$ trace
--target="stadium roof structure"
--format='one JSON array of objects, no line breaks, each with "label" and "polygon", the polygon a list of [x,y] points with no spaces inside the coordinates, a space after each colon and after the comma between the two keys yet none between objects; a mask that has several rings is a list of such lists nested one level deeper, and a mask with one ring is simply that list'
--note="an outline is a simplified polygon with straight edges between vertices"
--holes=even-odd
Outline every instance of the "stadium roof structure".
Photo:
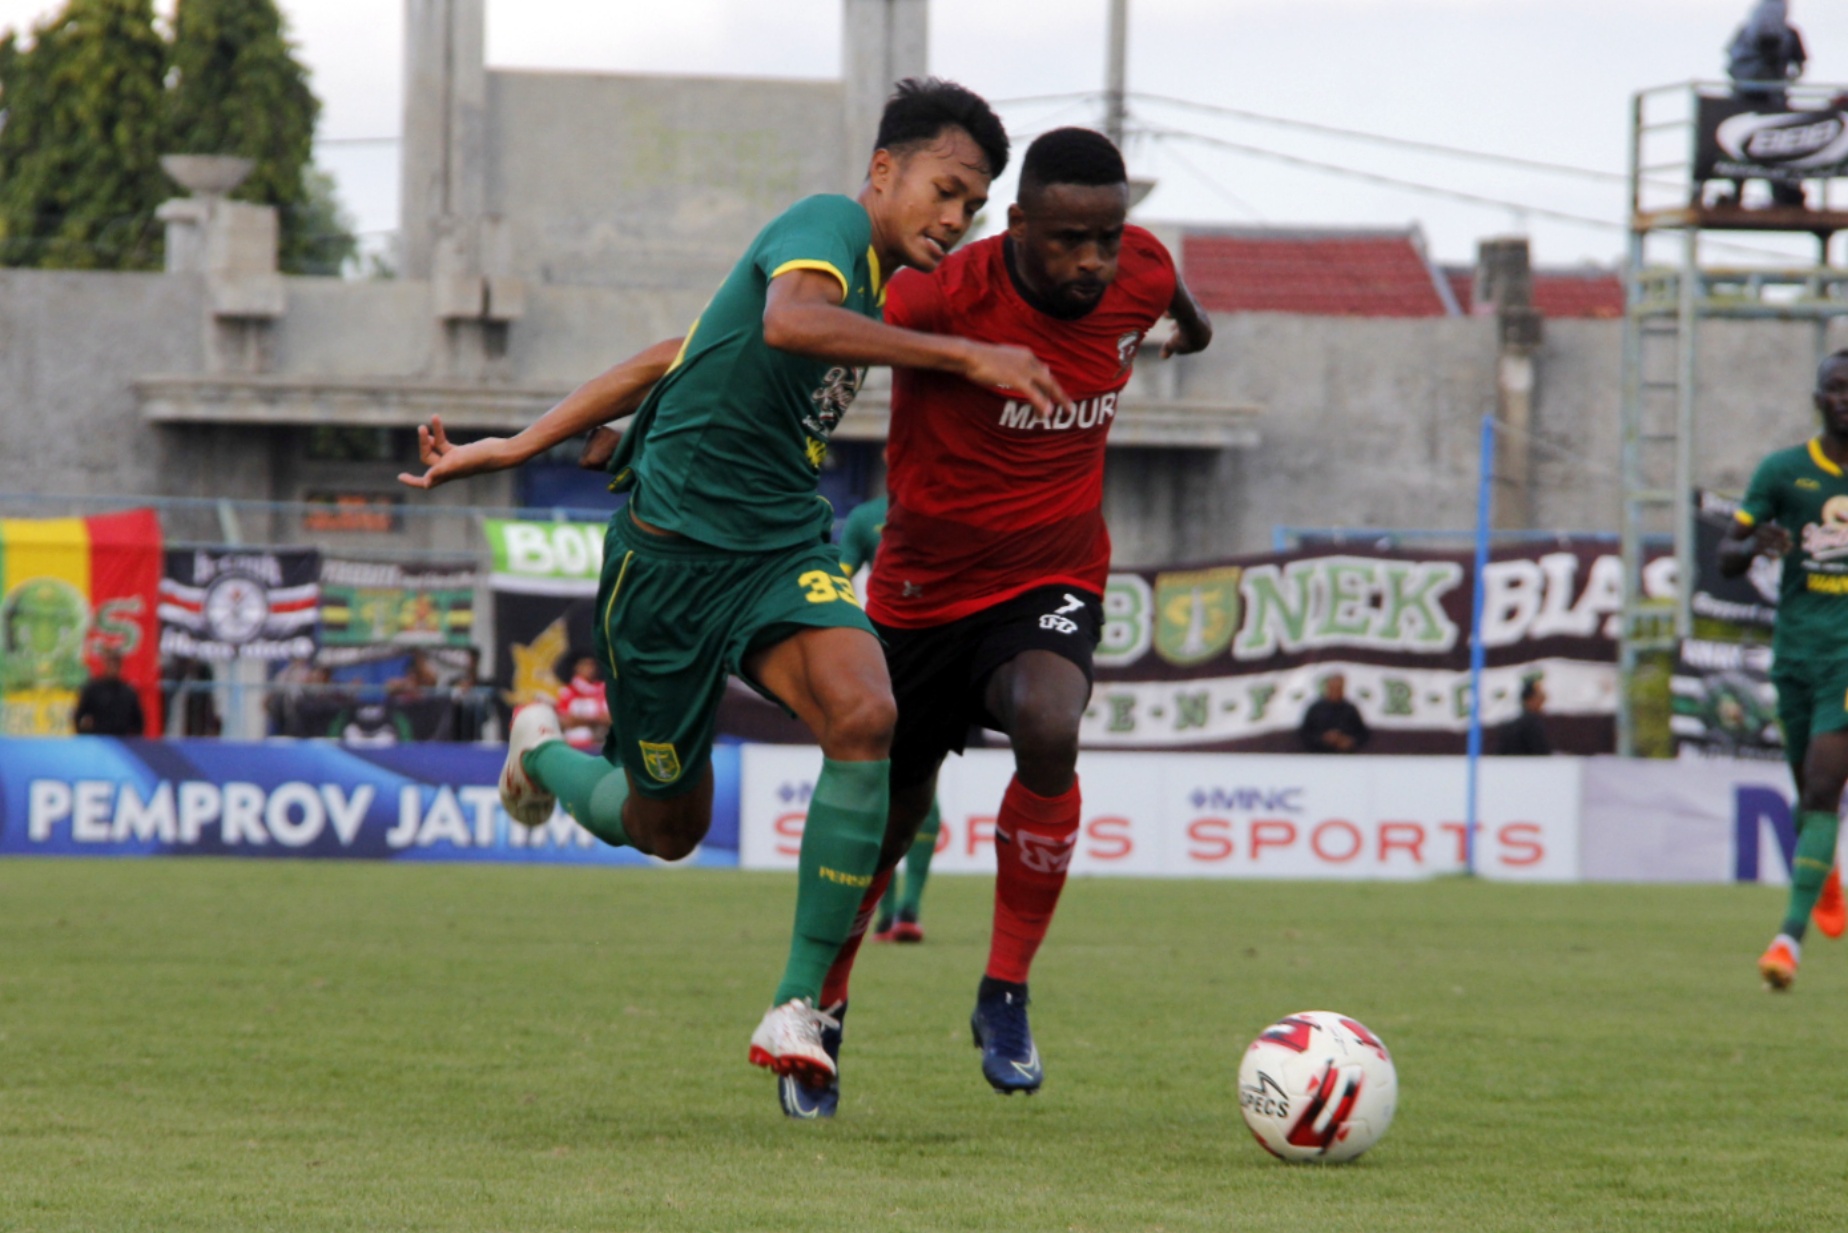
[{"label": "stadium roof structure", "polygon": [[1207,311],[1288,313],[1308,315],[1414,318],[1462,315],[1463,311],[1444,273],[1429,260],[1422,232],[1416,226],[1397,230],[1335,228],[1189,227],[1182,232],[1181,263],[1191,291]]},{"label": "stadium roof structure", "polygon": [[[1207,311],[1288,313],[1308,315],[1413,318],[1470,315],[1474,309],[1474,267],[1438,266],[1430,260],[1422,233],[1416,226],[1400,229],[1188,226],[1181,233],[1181,263],[1191,290]],[[1534,307],[1547,319],[1617,319],[1624,313],[1624,287],[1618,271],[1594,266],[1535,268],[1531,275]]]},{"label": "stadium roof structure", "polygon": [[[1533,305],[1546,319],[1617,319],[1624,315],[1625,293],[1621,275],[1617,270],[1595,266],[1536,268],[1531,273]],[[1457,302],[1465,315],[1473,312],[1473,296],[1476,271],[1468,267],[1447,266],[1443,268]]]}]

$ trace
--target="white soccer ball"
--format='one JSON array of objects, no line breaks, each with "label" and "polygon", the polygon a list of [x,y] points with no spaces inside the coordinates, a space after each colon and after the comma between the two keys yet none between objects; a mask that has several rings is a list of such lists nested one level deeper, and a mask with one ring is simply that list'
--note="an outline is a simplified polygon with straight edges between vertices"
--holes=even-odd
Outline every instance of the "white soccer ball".
[{"label": "white soccer ball", "polygon": [[1387,1048],[1379,1038],[1358,1021],[1335,1012],[1309,1011],[1288,1016],[1265,1029],[1245,1052],[1238,1076],[1240,1106],[1245,1122],[1259,1143],[1271,1154],[1286,1161],[1331,1163],[1353,1160],[1379,1141],[1393,1120],[1397,1094],[1396,1071]]}]

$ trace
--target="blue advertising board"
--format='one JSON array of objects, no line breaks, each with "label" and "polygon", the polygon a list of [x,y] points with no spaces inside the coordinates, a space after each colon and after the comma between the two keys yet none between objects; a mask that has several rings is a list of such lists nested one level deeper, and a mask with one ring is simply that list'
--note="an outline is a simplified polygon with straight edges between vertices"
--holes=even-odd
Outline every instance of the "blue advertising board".
[{"label": "blue advertising board", "polygon": [[[633,851],[605,846],[559,811],[546,826],[530,830],[511,822],[499,804],[497,786],[504,749],[463,745],[425,744],[373,749],[348,748],[330,742],[246,743],[211,740],[152,740],[77,737],[61,739],[0,739],[0,855],[201,855],[646,866],[654,861]],[[735,745],[714,749],[714,820],[706,841],[688,863],[709,866],[737,865],[740,760]]]}]

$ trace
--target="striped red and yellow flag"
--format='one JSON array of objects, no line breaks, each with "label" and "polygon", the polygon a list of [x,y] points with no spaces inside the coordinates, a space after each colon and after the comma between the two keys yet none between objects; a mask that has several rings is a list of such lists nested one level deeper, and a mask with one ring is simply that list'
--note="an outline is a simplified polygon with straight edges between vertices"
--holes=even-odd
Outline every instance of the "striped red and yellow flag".
[{"label": "striped red and yellow flag", "polygon": [[159,733],[161,717],[156,606],[162,559],[160,526],[152,509],[80,519],[0,519],[0,735],[67,735],[73,731],[72,714],[79,690],[89,678],[101,651],[115,650],[123,656],[123,678],[139,691],[150,737]]}]

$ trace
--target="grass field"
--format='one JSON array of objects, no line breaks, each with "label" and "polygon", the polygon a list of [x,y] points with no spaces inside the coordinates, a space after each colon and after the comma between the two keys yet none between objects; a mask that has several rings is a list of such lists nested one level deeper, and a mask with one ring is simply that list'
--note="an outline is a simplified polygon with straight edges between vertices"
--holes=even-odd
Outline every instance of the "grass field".
[{"label": "grass field", "polygon": [[[1771,998],[1751,974],[1781,896],[1763,888],[1522,887],[1451,880],[1417,885],[1075,881],[1036,974],[1035,1026],[1049,1074],[1041,1096],[1001,1100],[981,1082],[965,1021],[987,941],[987,880],[941,877],[930,888],[923,947],[868,947],[848,1026],[843,1115],[833,1124],[787,1124],[744,1049],[779,969],[793,885],[786,877],[735,873],[204,861],[0,862],[0,1229],[1007,1230],[1823,1230],[1837,1226],[1848,1185],[1848,1074],[1836,1052],[1848,1019],[1848,962],[1820,940],[1793,995]],[[1250,1142],[1237,1113],[1233,1079],[1243,1044],[1270,1019],[1308,1007],[1340,1009],[1366,1021],[1393,1047],[1403,1088],[1398,1119],[1382,1146],[1352,1167],[1286,1168]]]}]

